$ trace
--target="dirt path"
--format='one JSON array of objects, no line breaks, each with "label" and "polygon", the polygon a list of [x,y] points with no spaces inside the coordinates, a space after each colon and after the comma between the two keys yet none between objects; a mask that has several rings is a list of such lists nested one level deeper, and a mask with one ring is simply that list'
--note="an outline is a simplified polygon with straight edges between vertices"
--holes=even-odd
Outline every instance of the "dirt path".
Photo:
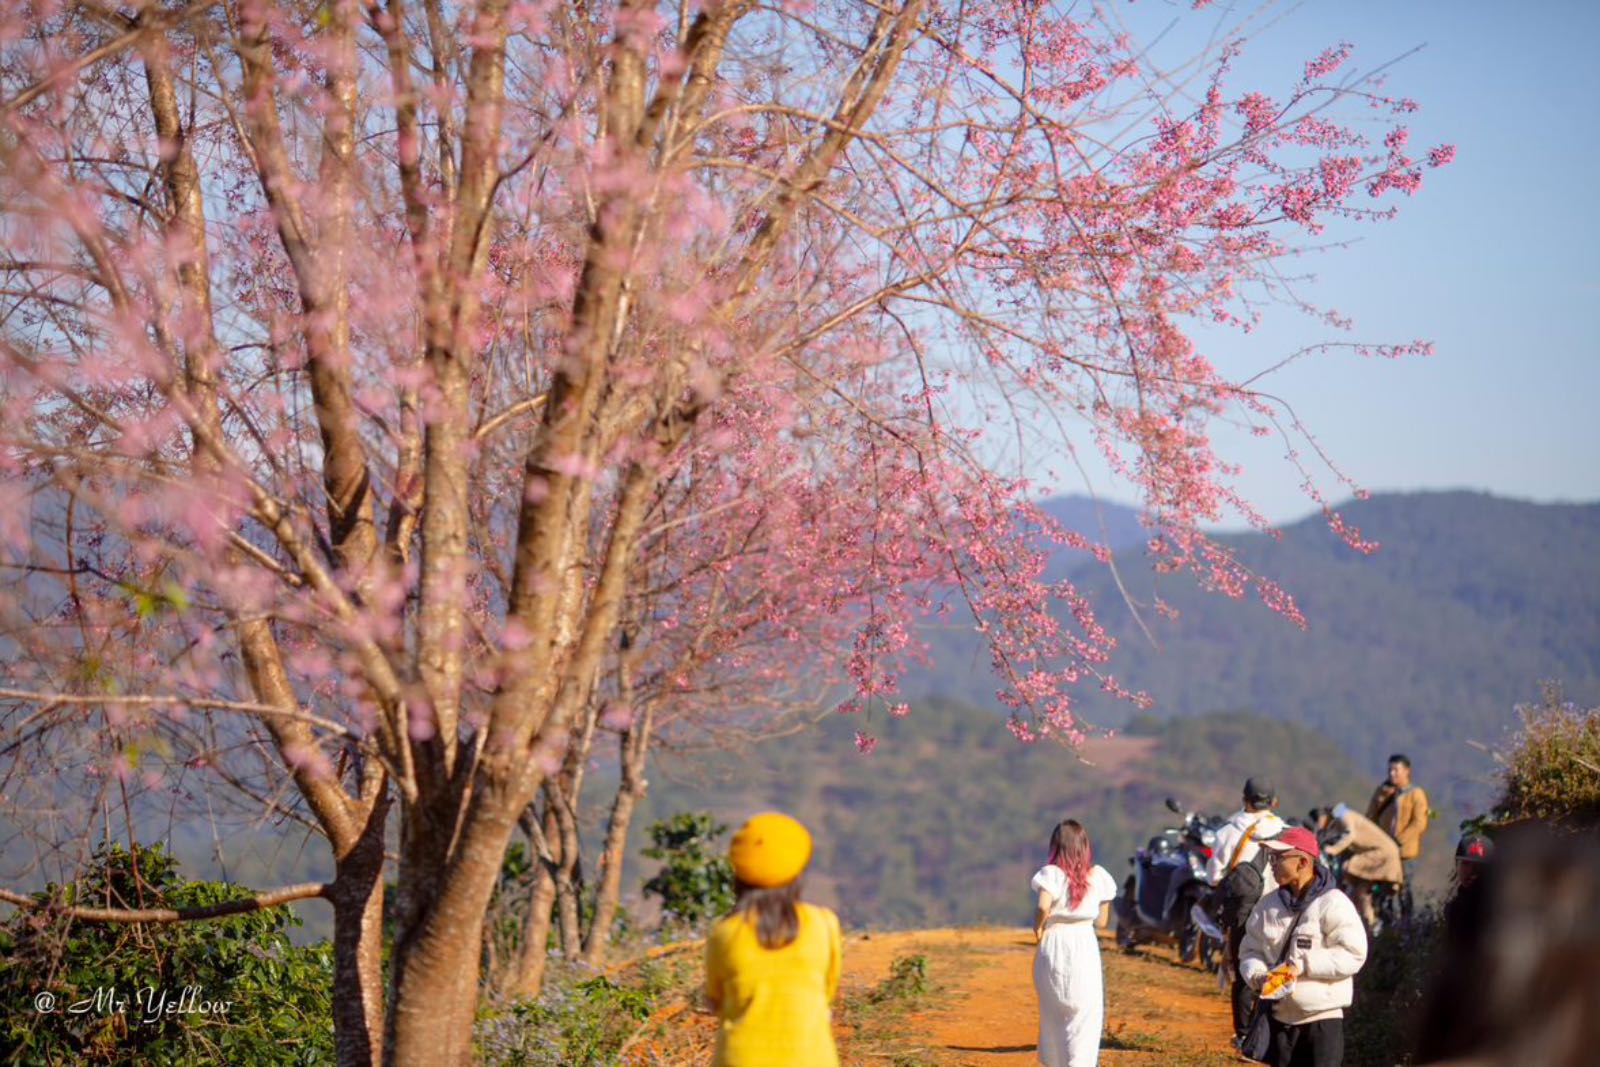
[{"label": "dirt path", "polygon": [[[868,1033],[841,1032],[841,1053],[846,1062],[957,1065],[1024,1065],[1036,1062],[1037,1010],[1032,984],[1033,941],[1028,931],[1011,928],[966,928],[854,936],[846,941],[844,987],[869,988],[883,980],[895,958],[924,954],[935,990],[927,1008],[894,1021],[895,1038],[881,1041]],[[1100,1063],[1112,1067],[1166,1064],[1226,1065],[1238,1062],[1228,1051],[1227,1004],[1210,976],[1178,962],[1168,950],[1147,947],[1134,957],[1120,953],[1107,937],[1101,944],[1106,973],[1107,1019]]]},{"label": "dirt path", "polygon": [[[846,938],[840,1004],[835,1016],[842,1063],[894,1067],[1023,1067],[1036,1063],[1037,1007],[1032,985],[1033,940],[1026,930],[1015,928],[960,928],[852,935]],[[1228,1050],[1227,1002],[1209,975],[1179,962],[1168,949],[1145,947],[1133,956],[1122,954],[1106,936],[1101,942],[1107,994],[1107,1018],[1100,1063],[1109,1067],[1183,1065],[1231,1067],[1239,1062]],[[658,1016],[623,1061],[629,1067],[708,1063],[716,1031],[711,1016],[680,1003]],[[889,976],[895,959],[925,956],[931,992],[910,1004],[873,1004],[871,995]]]}]

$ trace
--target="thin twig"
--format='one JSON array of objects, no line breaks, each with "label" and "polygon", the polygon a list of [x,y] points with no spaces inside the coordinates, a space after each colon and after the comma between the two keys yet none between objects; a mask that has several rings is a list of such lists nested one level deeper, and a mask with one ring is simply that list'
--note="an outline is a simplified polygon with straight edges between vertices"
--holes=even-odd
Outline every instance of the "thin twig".
[{"label": "thin twig", "polygon": [[195,907],[172,909],[155,908],[129,909],[79,907],[0,889],[0,900],[22,908],[89,922],[126,923],[164,923],[205,920],[259,911],[304,899],[331,899],[333,885],[324,883],[304,883],[254,895],[248,898]]}]

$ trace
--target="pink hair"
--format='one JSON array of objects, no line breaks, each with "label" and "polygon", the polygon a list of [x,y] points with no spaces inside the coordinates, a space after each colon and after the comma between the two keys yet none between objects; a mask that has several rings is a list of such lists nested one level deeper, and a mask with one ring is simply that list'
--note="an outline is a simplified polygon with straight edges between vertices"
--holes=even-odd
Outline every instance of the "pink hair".
[{"label": "pink hair", "polygon": [[1075,820],[1067,819],[1058,824],[1051,837],[1048,863],[1057,866],[1066,875],[1069,891],[1069,907],[1077,908],[1087,893],[1090,873],[1093,861],[1090,839],[1081,824]]}]

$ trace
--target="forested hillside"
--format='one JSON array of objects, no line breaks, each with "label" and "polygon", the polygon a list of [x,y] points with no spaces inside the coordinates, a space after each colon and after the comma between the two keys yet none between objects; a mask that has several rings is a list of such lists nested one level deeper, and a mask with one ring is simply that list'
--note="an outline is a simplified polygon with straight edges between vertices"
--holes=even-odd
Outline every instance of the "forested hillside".
[{"label": "forested hillside", "polygon": [[[1157,646],[1144,638],[1106,568],[1067,553],[1060,560],[1120,642],[1110,668],[1125,685],[1149,692],[1157,715],[1189,715],[1220,708],[1237,708],[1310,726],[1332,738],[1369,773],[1378,773],[1388,752],[1405,749],[1417,759],[1419,779],[1440,788],[1441,799],[1470,806],[1493,762],[1467,742],[1496,743],[1514,723],[1513,704],[1535,699],[1540,679],[1560,680],[1576,700],[1600,699],[1600,505],[1539,505],[1465,492],[1381,495],[1343,507],[1344,517],[1382,547],[1367,557],[1349,550],[1317,516],[1289,526],[1277,542],[1259,533],[1223,537],[1251,569],[1278,581],[1295,596],[1308,622],[1303,632],[1255,600],[1235,601],[1199,590],[1188,575],[1155,576],[1144,562],[1127,510],[1101,504],[1095,522],[1112,531],[1118,570]],[[958,626],[930,632],[934,662],[908,688],[993,706],[993,692],[979,640]],[[1103,725],[1123,722],[1132,710],[1091,691],[1084,695],[1088,716]],[[1049,505],[1067,521],[1083,521],[1086,511],[1069,501]],[[1154,593],[1180,610],[1171,621],[1148,608]]]},{"label": "forested hillside", "polygon": [[1098,860],[1120,878],[1132,846],[1171,819],[1162,802],[1169,793],[1195,809],[1219,810],[1236,808],[1240,779],[1253,768],[1281,769],[1285,811],[1295,812],[1332,799],[1355,800],[1367,787],[1364,776],[1326,739],[1298,725],[1231,713],[1169,721],[1141,718],[1122,736],[1090,742],[1082,758],[1055,743],[1020,745],[985,710],[938,701],[918,705],[903,719],[874,719],[880,742],[872,756],[857,754],[850,739],[861,720],[838,715],[802,735],[691,763],[666,759],[653,771],[647,805],[636,821],[636,836],[651,819],[689,809],[709,810],[731,825],[763,807],[792,811],[814,829],[817,845],[807,892],[838,907],[851,926],[918,926],[1026,919],[1028,878],[1043,860],[1047,837],[1056,819],[1075,816],[1091,830]]}]

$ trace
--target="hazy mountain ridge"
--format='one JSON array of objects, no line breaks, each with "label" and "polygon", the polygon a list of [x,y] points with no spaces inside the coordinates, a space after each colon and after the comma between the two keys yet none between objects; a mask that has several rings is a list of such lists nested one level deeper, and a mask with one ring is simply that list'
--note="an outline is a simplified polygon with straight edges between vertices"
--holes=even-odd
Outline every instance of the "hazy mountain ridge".
[{"label": "hazy mountain ridge", "polygon": [[[1308,620],[1303,632],[1253,598],[1237,601],[1200,590],[1191,575],[1154,576],[1140,546],[1116,552],[1118,571],[1160,648],[1143,637],[1107,568],[1088,560],[1065,570],[1120,642],[1109,668],[1125,685],[1150,692],[1158,715],[1187,715],[1231,706],[1314,727],[1375,773],[1388,751],[1406,750],[1418,760],[1421,775],[1466,804],[1480,789],[1492,761],[1464,742],[1496,743],[1514,723],[1513,704],[1534,698],[1539,680],[1561,680],[1575,699],[1600,702],[1600,504],[1536,504],[1466,492],[1380,494],[1339,508],[1344,518],[1381,546],[1372,556],[1351,551],[1318,515],[1284,527],[1280,541],[1259,532],[1219,536],[1250,569],[1280,582],[1295,598]],[[908,679],[908,690],[996,706],[980,638],[962,627],[929,632],[934,662]],[[1127,705],[1086,690],[1081,704],[1088,719],[1117,724],[1132,712]],[[1097,520],[1125,532],[1136,519],[1132,509],[1101,503]],[[1081,521],[1082,507],[1069,499],[1044,505],[1065,521]],[[1179,610],[1179,619],[1166,620],[1147,608],[1155,592]]]},{"label": "hazy mountain ridge", "polygon": [[[960,622],[925,630],[932,662],[906,680],[918,704],[906,719],[833,717],[812,733],[692,770],[666,762],[639,823],[685,808],[709,808],[730,823],[763,806],[796,811],[819,833],[813,885],[854,921],[895,925],[1015,918],[1018,872],[1029,866],[1052,819],[1073,813],[1089,822],[1106,865],[1120,876],[1129,847],[1167,820],[1160,800],[1171,791],[1198,808],[1230,809],[1246,773],[1276,774],[1290,816],[1329,800],[1362,805],[1389,751],[1408,750],[1441,818],[1428,840],[1424,887],[1440,883],[1460,815],[1479,809],[1490,795],[1493,760],[1466,742],[1497,743],[1515,726],[1513,704],[1534,699],[1540,679],[1561,679],[1575,699],[1600,702],[1600,505],[1535,504],[1464,492],[1380,495],[1339,509],[1379,550],[1370,556],[1353,552],[1318,515],[1282,528],[1280,540],[1254,532],[1219,536],[1247,566],[1287,587],[1307,617],[1304,632],[1254,599],[1238,601],[1200,590],[1189,575],[1156,576],[1142,553],[1147,534],[1133,509],[1074,497],[1042,502],[1042,508],[1092,539],[1113,546],[1121,578],[1137,604],[1149,604],[1154,591],[1180,610],[1175,621],[1141,610],[1160,647],[1144,639],[1106,567],[1073,550],[1056,553],[1050,570],[1070,576],[1120,643],[1110,668],[1126,685],[1147,690],[1157,700],[1151,714],[1128,721],[1134,709],[1086,687],[1080,696],[1086,719],[1131,728],[1122,738],[1092,742],[1082,761],[1058,746],[1021,746],[999,727],[987,652],[979,636]],[[856,756],[850,738],[858,727],[880,736],[876,755]]]},{"label": "hazy mountain ridge", "polygon": [[[1365,777],[1329,740],[1299,725],[1231,712],[1167,720],[1141,718],[1122,736],[1092,739],[1080,754],[1055,743],[1020,744],[985,710],[947,702],[919,702],[905,718],[834,716],[805,734],[688,764],[658,759],[647,800],[636,815],[630,859],[637,857],[647,823],[678,811],[704,809],[732,826],[754,811],[771,808],[793,812],[813,830],[816,844],[806,895],[838,908],[848,924],[881,927],[1024,921],[1028,912],[1027,880],[1044,860],[1049,832],[1060,817],[1076,817],[1089,827],[1099,861],[1121,880],[1132,848],[1172,819],[1162,800],[1172,794],[1192,808],[1218,812],[1236,809],[1242,775],[1282,766],[1284,811],[1295,812],[1340,798],[1355,803],[1368,787]],[[865,726],[881,739],[872,755],[856,753],[851,735]],[[640,866],[627,880],[636,887],[646,873]]]}]

